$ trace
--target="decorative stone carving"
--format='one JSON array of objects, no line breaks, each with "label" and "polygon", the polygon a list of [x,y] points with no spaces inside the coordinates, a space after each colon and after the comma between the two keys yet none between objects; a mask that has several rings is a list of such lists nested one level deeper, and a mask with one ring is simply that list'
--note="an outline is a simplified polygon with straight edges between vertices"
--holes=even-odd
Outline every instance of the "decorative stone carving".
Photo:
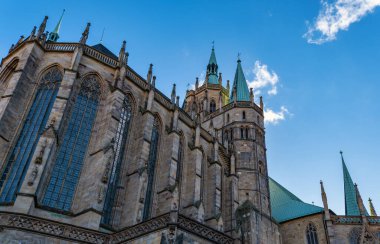
[{"label": "decorative stone carving", "polygon": [[28,181],[28,185],[31,186],[33,185],[36,178],[37,178],[38,172],[38,166],[35,166],[33,169],[33,170],[30,175]]},{"label": "decorative stone carving", "polygon": [[42,146],[38,156],[37,156],[35,160],[35,164],[42,164],[43,160],[43,156],[46,148],[46,141],[45,141]]}]

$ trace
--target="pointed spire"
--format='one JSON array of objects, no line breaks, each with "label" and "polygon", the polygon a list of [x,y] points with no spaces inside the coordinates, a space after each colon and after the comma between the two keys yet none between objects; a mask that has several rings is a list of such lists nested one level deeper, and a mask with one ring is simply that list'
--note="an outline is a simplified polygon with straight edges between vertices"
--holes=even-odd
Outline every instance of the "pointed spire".
[{"label": "pointed spire", "polygon": [[[358,216],[360,215],[360,211],[359,204],[357,200],[357,197],[356,188],[351,177],[344,160],[343,153],[344,152],[340,151],[343,170],[344,184],[345,204],[345,215],[348,216]],[[363,206],[365,213],[365,215],[368,215],[367,211],[364,207],[364,204]]]},{"label": "pointed spire", "polygon": [[374,206],[372,202],[372,200],[370,197],[369,199],[368,202],[369,200],[370,215],[373,216],[377,216],[377,214],[375,210]]},{"label": "pointed spire", "polygon": [[152,76],[153,70],[152,72],[153,68],[153,64],[150,64],[149,67],[147,75],[147,81],[149,84],[152,82],[151,78],[152,80]]},{"label": "pointed spire", "polygon": [[52,32],[50,32],[49,36],[48,41],[56,42],[59,38],[59,32],[61,25],[62,21],[65,11],[65,10],[64,8],[61,16],[57,24]]},{"label": "pointed spire", "polygon": [[36,36],[38,40],[39,40],[42,35],[45,31],[46,26],[48,18],[48,16],[45,16],[43,21],[39,27],[38,31]]},{"label": "pointed spire", "polygon": [[366,210],[365,210],[363,202],[357,185],[355,182],[354,187],[355,187],[356,201],[357,201],[360,213],[360,215],[364,216],[365,214],[366,216]]},{"label": "pointed spire", "polygon": [[199,78],[197,77],[196,76],[195,89],[198,89],[199,85]]},{"label": "pointed spire", "polygon": [[171,94],[171,101],[174,105],[175,102],[176,96],[176,85],[174,82]]},{"label": "pointed spire", "polygon": [[264,107],[263,98],[264,97],[260,96],[260,107],[263,111]]},{"label": "pointed spire", "polygon": [[156,76],[153,76],[152,83],[151,82],[153,88],[154,86],[155,88],[156,80]]},{"label": "pointed spire", "polygon": [[178,96],[176,96],[176,106],[179,107],[179,103],[180,97]]},{"label": "pointed spire", "polygon": [[92,25],[89,23],[87,23],[87,25],[83,33],[82,34],[80,41],[81,44],[86,44],[87,39],[88,39],[90,27]]},{"label": "pointed spire", "polygon": [[[237,66],[235,74],[234,82],[232,87],[233,91],[231,95],[231,100],[234,101],[234,100],[239,101],[250,101],[250,96],[248,87],[244,74],[241,64],[241,61],[239,56],[237,63]],[[236,91],[236,98],[235,95],[235,89]]]},{"label": "pointed spire", "polygon": [[254,97],[253,88],[250,88],[250,101],[253,105],[254,101]]},{"label": "pointed spire", "polygon": [[214,44],[213,43],[212,51],[210,57],[209,62],[207,66],[206,83],[211,84],[219,84],[218,75],[218,67],[214,48]]}]

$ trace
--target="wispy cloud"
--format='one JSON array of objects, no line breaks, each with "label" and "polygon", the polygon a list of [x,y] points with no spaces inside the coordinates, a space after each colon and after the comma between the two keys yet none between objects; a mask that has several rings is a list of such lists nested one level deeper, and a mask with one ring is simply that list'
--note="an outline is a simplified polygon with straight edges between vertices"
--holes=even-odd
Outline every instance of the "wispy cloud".
[{"label": "wispy cloud", "polygon": [[263,90],[266,90],[268,95],[276,95],[278,91],[277,90],[277,85],[279,81],[279,78],[277,74],[273,71],[268,70],[268,68],[266,64],[262,64],[261,62],[257,60],[254,65],[253,71],[254,77],[253,81],[248,82],[249,87],[254,89],[255,95],[257,95],[261,94]]},{"label": "wispy cloud", "polygon": [[321,0],[322,7],[316,20],[313,24],[308,23],[308,31],[304,34],[304,38],[306,38],[308,43],[317,44],[323,44],[323,43],[335,40],[338,32],[342,30],[348,30],[349,26],[353,23],[360,21],[361,18],[370,13],[378,6],[380,6],[380,0],[336,0],[329,2],[326,0]]},{"label": "wispy cloud", "polygon": [[289,115],[290,114],[288,110],[285,106],[281,106],[279,111],[276,112],[269,108],[264,110],[264,117],[265,123],[270,124],[277,124],[281,121],[285,120],[287,115]]}]

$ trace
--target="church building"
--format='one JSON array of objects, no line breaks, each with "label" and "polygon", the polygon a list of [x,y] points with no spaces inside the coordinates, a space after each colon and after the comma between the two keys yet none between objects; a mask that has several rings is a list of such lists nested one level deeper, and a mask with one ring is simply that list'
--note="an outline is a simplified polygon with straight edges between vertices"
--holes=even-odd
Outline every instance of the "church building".
[{"label": "church building", "polygon": [[86,43],[90,32],[90,22],[85,28],[78,42],[59,42],[62,17],[51,33],[46,31],[47,15],[38,28],[34,27],[29,35],[20,37],[0,63],[0,243],[211,243],[278,244],[301,244],[380,243],[380,220],[371,201],[367,212],[357,186],[353,182],[342,155],[346,211],[344,216],[337,215],[328,208],[327,194],[321,181],[322,207],[304,202],[268,175],[265,138],[264,103],[261,96],[255,104],[254,91],[248,88],[241,59],[237,59],[235,76],[230,80],[224,81],[217,61],[215,48],[212,47],[204,82],[196,80],[194,89],[187,90],[182,105],[174,84],[169,98],[155,87],[160,81],[154,74],[153,64],[149,65],[147,75],[138,74],[128,64],[129,54],[124,40],[117,56],[101,43],[93,45]]}]

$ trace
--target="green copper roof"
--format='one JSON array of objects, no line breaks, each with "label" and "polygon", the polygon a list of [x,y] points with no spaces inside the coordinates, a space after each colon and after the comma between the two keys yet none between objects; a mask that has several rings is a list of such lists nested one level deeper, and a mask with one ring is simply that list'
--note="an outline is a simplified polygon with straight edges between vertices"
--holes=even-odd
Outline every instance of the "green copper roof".
[{"label": "green copper roof", "polygon": [[[345,215],[348,216],[359,216],[360,214],[360,210],[357,201],[355,187],[352,179],[346,165],[343,157],[343,153],[341,151],[341,156],[343,171],[344,184],[345,204]],[[368,213],[366,209],[365,208],[365,213],[368,217]]]},{"label": "green copper roof", "polygon": [[272,215],[275,220],[280,223],[283,222],[302,217],[310,215],[317,213],[323,212],[323,208],[316,206],[311,204],[305,203],[296,196],[290,192],[274,180],[271,178],[269,178],[269,184],[271,201]]},{"label": "green copper roof", "polygon": [[209,64],[214,64],[212,63],[217,64],[215,52],[214,48],[212,48],[212,50],[211,55],[209,60]]},{"label": "green copper roof", "polygon": [[217,63],[216,58],[214,47],[213,46],[212,51],[210,57],[209,62],[207,66],[207,73],[208,77],[207,82],[209,84],[219,84],[218,77],[218,67]]},{"label": "green copper roof", "polygon": [[231,92],[230,101],[233,102],[234,100],[234,91],[236,88],[237,99],[235,100],[240,101],[250,101],[250,95],[248,87],[242,68],[240,58],[237,62],[237,68],[235,74],[234,81]]},{"label": "green copper roof", "polygon": [[55,28],[54,29],[49,35],[48,41],[51,41],[56,42],[59,38],[59,32],[64,13],[65,13],[65,9],[64,9],[60,18]]}]

